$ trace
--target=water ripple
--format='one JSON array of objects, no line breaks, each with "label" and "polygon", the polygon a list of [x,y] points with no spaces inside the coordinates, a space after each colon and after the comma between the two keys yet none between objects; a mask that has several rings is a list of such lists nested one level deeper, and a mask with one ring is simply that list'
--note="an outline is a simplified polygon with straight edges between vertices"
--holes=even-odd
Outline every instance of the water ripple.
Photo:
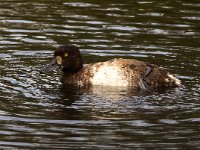
[{"label": "water ripple", "polygon": [[[176,1],[147,1],[143,0],[122,2],[94,1],[81,2],[77,1],[40,1],[28,2],[24,0],[1,1],[0,18],[0,92],[0,121],[1,125],[0,132],[3,136],[0,137],[0,149],[74,149],[116,149],[163,149],[167,148],[176,149],[194,149],[199,148],[199,117],[200,75],[198,66],[200,65],[199,48],[199,5],[195,0],[188,2]],[[142,91],[133,89],[106,87],[108,88],[93,87],[88,89],[65,86],[60,82],[61,72],[57,71],[44,75],[37,71],[52,59],[53,53],[56,47],[64,44],[74,44],[79,46],[85,63],[91,63],[108,60],[116,57],[135,58],[167,68],[171,72],[175,74],[182,80],[183,86],[179,88],[167,89],[157,89],[153,91]]]}]

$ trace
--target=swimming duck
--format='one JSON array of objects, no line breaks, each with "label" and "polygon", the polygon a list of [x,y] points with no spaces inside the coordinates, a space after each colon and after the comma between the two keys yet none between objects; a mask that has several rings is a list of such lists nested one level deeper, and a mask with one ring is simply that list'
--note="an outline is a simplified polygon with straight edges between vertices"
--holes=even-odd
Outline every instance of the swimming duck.
[{"label": "swimming duck", "polygon": [[61,80],[64,84],[69,84],[79,86],[111,86],[130,87],[139,88],[144,90],[148,90],[157,87],[176,87],[181,85],[181,81],[167,71],[153,64],[149,64],[145,62],[134,59],[127,59],[117,58],[104,62],[100,62],[84,66],[81,54],[78,47],[71,45],[65,45],[59,47],[54,53],[53,60],[45,67],[40,70],[41,73],[46,73],[55,69],[61,68],[63,72],[63,76]]}]

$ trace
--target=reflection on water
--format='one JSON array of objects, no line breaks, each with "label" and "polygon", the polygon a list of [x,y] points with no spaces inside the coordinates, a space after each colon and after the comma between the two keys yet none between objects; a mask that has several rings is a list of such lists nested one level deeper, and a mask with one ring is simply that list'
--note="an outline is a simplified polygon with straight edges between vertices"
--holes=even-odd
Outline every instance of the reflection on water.
[{"label": "reflection on water", "polygon": [[[29,2],[22,0],[5,1],[1,2],[0,17],[0,103],[0,149],[15,149],[19,148],[26,149],[36,148],[71,149],[116,149],[150,148],[159,149],[167,148],[184,149],[196,149],[200,148],[199,139],[199,115],[200,77],[199,70],[200,60],[199,49],[200,31],[199,25],[200,15],[199,11],[200,5],[197,0],[185,1],[172,0],[164,2],[154,0],[148,1],[89,1],[39,1]],[[115,57],[134,58],[156,64],[169,69],[169,71],[177,75],[183,82],[183,87],[172,89],[159,89],[149,92],[130,89],[109,87],[105,88],[99,87],[92,87],[88,89],[77,88],[60,84],[61,72],[56,72],[46,75],[39,75],[37,70],[50,60],[56,47],[67,43],[74,44],[79,46],[84,57],[84,63],[90,63],[108,60]]]}]

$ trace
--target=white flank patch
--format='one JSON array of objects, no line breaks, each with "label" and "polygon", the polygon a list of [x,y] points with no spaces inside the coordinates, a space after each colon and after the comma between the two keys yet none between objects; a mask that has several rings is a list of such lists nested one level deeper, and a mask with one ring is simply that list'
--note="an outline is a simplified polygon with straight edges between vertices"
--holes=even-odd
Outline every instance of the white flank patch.
[{"label": "white flank patch", "polygon": [[127,80],[125,76],[123,75],[123,71],[117,66],[111,66],[104,64],[104,65],[97,67],[99,68],[94,67],[93,69],[93,73],[94,75],[92,79],[91,77],[91,82],[93,85],[108,86],[121,86],[125,87],[129,85]]}]

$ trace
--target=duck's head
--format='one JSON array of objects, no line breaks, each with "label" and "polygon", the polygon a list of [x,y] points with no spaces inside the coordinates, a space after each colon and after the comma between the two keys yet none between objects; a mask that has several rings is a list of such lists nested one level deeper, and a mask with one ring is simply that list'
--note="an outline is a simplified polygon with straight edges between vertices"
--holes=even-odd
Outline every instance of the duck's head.
[{"label": "duck's head", "polygon": [[40,70],[41,73],[46,73],[59,68],[63,68],[62,69],[64,72],[75,73],[79,71],[83,66],[82,58],[79,50],[78,47],[77,47],[73,45],[63,45],[65,46],[61,46],[54,52],[54,56],[52,61],[45,67]]}]

